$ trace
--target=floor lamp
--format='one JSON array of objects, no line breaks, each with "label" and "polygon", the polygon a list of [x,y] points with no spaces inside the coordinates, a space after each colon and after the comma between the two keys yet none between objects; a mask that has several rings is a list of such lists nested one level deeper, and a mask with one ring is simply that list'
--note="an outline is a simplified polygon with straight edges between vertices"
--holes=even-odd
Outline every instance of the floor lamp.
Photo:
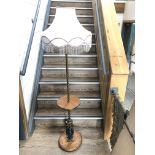
[{"label": "floor lamp", "polygon": [[79,54],[85,52],[89,52],[90,48],[91,48],[92,38],[92,33],[84,28],[80,23],[77,18],[75,8],[63,7],[56,7],[56,14],[54,19],[52,23],[49,28],[42,32],[42,46],[45,51],[60,54],[65,54],[65,58],[66,78],[66,95],[63,96],[58,99],[57,104],[59,107],[65,109],[68,113],[67,119],[65,121],[65,132],[61,134],[59,138],[58,143],[61,149],[62,149],[69,152],[77,150],[80,146],[82,142],[82,137],[79,131],[75,131],[73,125],[73,121],[71,118],[71,111],[80,105],[80,100],[76,95],[70,94],[69,83],[69,71],[68,54]]}]

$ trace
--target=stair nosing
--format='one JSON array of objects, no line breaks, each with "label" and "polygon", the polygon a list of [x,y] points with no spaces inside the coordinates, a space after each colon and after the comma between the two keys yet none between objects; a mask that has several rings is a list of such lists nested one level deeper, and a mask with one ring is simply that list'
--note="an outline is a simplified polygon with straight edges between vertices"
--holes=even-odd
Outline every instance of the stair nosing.
[{"label": "stair nosing", "polygon": [[[89,8],[79,7],[73,7],[77,10],[93,10],[93,8]],[[52,9],[56,9],[56,7],[49,7]]]},{"label": "stair nosing", "polygon": [[[80,0],[82,1],[74,0],[53,0],[50,2],[54,1],[52,2],[76,2],[81,3],[79,2],[86,3],[92,3],[92,1],[90,0],[91,1]],[[114,3],[121,3],[125,4],[126,2],[126,0],[120,0],[122,1],[114,0]]]},{"label": "stair nosing", "polygon": [[[51,98],[47,97],[37,97],[37,101],[41,101],[48,100],[46,101],[58,100],[60,98],[58,97],[49,97]],[[101,101],[103,99],[99,98],[91,98],[87,97],[89,98],[85,97],[86,98],[81,97],[80,99],[79,97],[80,101],[86,100],[93,101]]]},{"label": "stair nosing", "polygon": [[[92,27],[90,26],[94,27],[94,24],[80,24],[83,26],[87,26]],[[48,25],[51,25],[53,23],[49,22]]]},{"label": "stair nosing", "polygon": [[[93,55],[68,55],[68,58],[78,58],[76,57],[83,58],[95,58],[98,56],[95,54],[91,54]],[[45,54],[42,56],[47,57],[65,57],[65,55],[60,54],[62,55],[49,54]]]},{"label": "stair nosing", "polygon": [[[59,84],[57,85],[62,84],[67,84],[67,82],[65,81],[40,81],[39,84],[42,85],[55,84]],[[97,85],[100,83],[98,82],[69,82],[70,85],[79,85],[77,84],[86,85]]]},{"label": "stair nosing", "polygon": [[[77,18],[93,18],[95,16],[89,15],[77,15]],[[55,17],[55,15],[49,15],[49,17]]]},{"label": "stair nosing", "polygon": [[79,1],[75,0],[53,0],[50,2],[69,2],[67,3],[71,2],[75,3],[73,2],[77,3],[75,2],[82,3],[92,3],[92,1],[87,1],[83,0]]},{"label": "stair nosing", "polygon": [[[46,120],[44,119],[49,120],[59,120],[66,119],[66,117],[64,116],[34,116],[34,119],[37,120]],[[71,116],[71,119],[75,120],[79,120],[77,119],[82,120],[84,119],[89,120],[87,119],[92,120],[102,120],[105,118],[102,116],[83,116],[85,117],[81,116],[82,117],[76,116]]]},{"label": "stair nosing", "polygon": [[[99,79],[90,77],[70,77],[70,82],[99,82]],[[53,78],[41,77],[39,82],[66,82],[66,78]]]},{"label": "stair nosing", "polygon": [[[58,94],[49,94],[39,93],[38,96],[38,98],[59,98],[61,97],[56,95]],[[80,94],[78,95],[80,99],[81,98],[100,98],[99,93],[99,91],[96,91],[97,95],[96,93],[95,96],[91,96],[93,95],[89,96],[89,92],[88,94],[85,94],[85,96],[83,96]],[[61,96],[65,95],[64,92],[60,92],[64,94],[61,94]],[[75,94],[75,92],[71,93],[74,94]]]},{"label": "stair nosing", "polygon": [[[66,68],[64,67],[43,67],[40,69],[45,70],[66,70]],[[67,69],[72,70],[98,70],[98,68],[97,67],[91,68],[80,68],[70,67]]]}]

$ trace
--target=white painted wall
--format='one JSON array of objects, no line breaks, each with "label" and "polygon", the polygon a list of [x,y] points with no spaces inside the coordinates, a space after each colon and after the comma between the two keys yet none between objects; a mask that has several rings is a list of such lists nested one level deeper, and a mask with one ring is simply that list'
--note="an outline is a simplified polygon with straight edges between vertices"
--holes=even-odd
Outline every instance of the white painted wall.
[{"label": "white painted wall", "polygon": [[28,44],[31,31],[33,23],[32,25],[32,19],[34,18],[35,12],[37,5],[38,0],[22,0],[19,5],[22,9],[20,10],[21,15],[19,20],[20,20],[21,27],[21,31],[19,36],[20,36],[20,43],[18,44],[19,52],[20,50],[19,55],[20,64],[19,68],[22,69],[22,66],[24,61],[23,61],[25,57],[26,52]]},{"label": "white painted wall", "polygon": [[[133,56],[131,56],[131,61],[135,62],[135,57],[134,53],[135,55],[135,42],[134,45],[132,53]],[[133,63],[131,63],[131,73],[135,73],[135,64]]]},{"label": "white painted wall", "polygon": [[[44,20],[46,12],[48,1],[49,0],[41,0],[40,10],[39,13],[34,36],[30,53],[29,62],[28,60],[27,70],[25,76],[21,76],[20,75],[23,92],[27,117],[29,119],[30,106],[31,104],[33,85],[35,77],[35,73],[36,69],[38,56],[39,50],[40,40],[40,36],[39,32],[41,32],[43,28]],[[23,62],[23,58],[25,55],[25,53],[24,53],[27,48],[27,43],[28,43],[31,30],[29,22],[30,24],[31,22],[31,18],[33,18],[35,13],[38,0],[25,0],[23,4],[23,13],[24,11],[25,15],[22,20],[24,20],[26,21],[22,23],[21,27],[23,27],[23,31],[21,33],[21,41],[23,42],[21,46],[21,51],[19,55],[21,62],[21,64],[20,69],[22,66]]]},{"label": "white painted wall", "polygon": [[119,23],[120,29],[120,33],[122,30],[122,28],[124,15],[123,13],[117,13],[118,25]]},{"label": "white painted wall", "polygon": [[[131,22],[135,21],[135,1],[132,1],[128,0],[127,2],[126,0],[124,13],[117,13],[118,23],[120,27],[120,31],[122,32],[122,28],[123,22],[127,22],[125,21],[130,22],[131,20]],[[131,73],[135,73],[135,65],[133,62],[131,65],[131,69],[130,71]],[[133,56],[132,55],[131,60],[135,62],[135,56]],[[135,48],[134,46],[132,53],[133,54],[135,54]]]},{"label": "white painted wall", "polygon": [[127,21],[134,21],[135,19],[135,1],[132,1],[128,0],[125,5],[124,15],[124,19],[122,20]]}]

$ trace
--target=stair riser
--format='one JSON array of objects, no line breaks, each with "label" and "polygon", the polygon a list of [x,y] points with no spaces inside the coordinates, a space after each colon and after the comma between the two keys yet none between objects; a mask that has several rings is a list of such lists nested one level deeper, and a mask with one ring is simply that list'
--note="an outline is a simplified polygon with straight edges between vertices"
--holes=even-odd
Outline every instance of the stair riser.
[{"label": "stair riser", "polygon": [[[61,127],[65,128],[64,120],[35,120],[35,123],[37,127]],[[74,127],[101,127],[102,123],[102,120],[85,120],[81,119],[83,120],[73,120]]]},{"label": "stair riser", "polygon": [[[80,104],[77,108],[100,108],[101,105],[100,104],[101,101],[96,100],[98,101],[96,101],[92,100],[94,101],[88,100],[82,100],[81,99]],[[59,108],[57,105],[57,100],[49,100],[51,101],[47,100],[39,100],[37,101],[38,107],[39,108]]]},{"label": "stair riser", "polygon": [[[71,64],[75,65],[78,64],[88,64],[95,65],[95,67],[97,63],[96,60],[97,62],[96,58],[68,58],[68,63]],[[65,66],[65,57],[44,57],[44,65],[55,65],[64,64]]]},{"label": "stair riser", "polygon": [[[92,15],[93,14],[93,10],[91,9],[76,9],[76,15]],[[56,9],[55,8],[51,8],[50,11],[50,15],[55,15],[56,11]]]},{"label": "stair riser", "polygon": [[[96,70],[82,70],[84,71],[80,70],[82,71],[74,70],[69,70],[69,76],[70,78],[75,77],[94,77],[98,78],[98,71]],[[66,74],[65,70],[42,70],[42,77],[45,78],[66,78]]]},{"label": "stair riser", "polygon": [[78,2],[62,2],[64,1],[58,2],[59,1],[55,2],[54,1],[52,2],[51,0],[51,7],[57,7],[55,6],[64,7],[75,7],[88,8],[92,8],[92,2],[84,3],[79,2],[81,3]]},{"label": "stair riser", "polygon": [[[93,17],[77,17],[80,23],[83,24],[94,24],[94,20]],[[49,24],[53,22],[54,16],[50,16],[48,22]]]},{"label": "stair riser", "polygon": [[[67,91],[67,87],[66,84],[40,84],[40,92],[46,92],[53,91],[57,92],[62,91]],[[75,84],[70,84],[69,88],[71,92],[72,91],[99,91],[99,85],[91,84],[90,85],[88,84],[84,85],[86,84],[77,84],[73,85]]]}]

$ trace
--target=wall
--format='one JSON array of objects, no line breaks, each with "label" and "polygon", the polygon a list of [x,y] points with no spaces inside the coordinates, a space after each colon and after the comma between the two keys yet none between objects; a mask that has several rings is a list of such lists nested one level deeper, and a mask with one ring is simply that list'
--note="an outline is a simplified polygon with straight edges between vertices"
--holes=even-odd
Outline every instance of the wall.
[{"label": "wall", "polygon": [[[26,110],[27,118],[29,118],[29,115],[31,102],[34,79],[35,79],[35,73],[37,64],[37,60],[39,51],[40,39],[40,32],[41,32],[43,28],[44,20],[46,12],[46,8],[47,6],[48,0],[41,0],[40,10],[39,13],[34,36],[30,53],[29,62],[28,60],[27,70],[25,76],[20,76],[21,80],[25,105]],[[24,15],[22,20],[24,21],[21,26],[23,27],[23,31],[21,34],[21,40],[23,43],[21,46],[21,51],[19,55],[19,56],[21,63],[20,68],[21,68],[23,63],[23,59],[25,55],[25,53],[24,53],[27,48],[27,46],[31,30],[31,18],[33,18],[35,13],[38,0],[25,0],[23,4],[23,14],[26,14]]]},{"label": "wall", "polygon": [[122,13],[117,13],[118,23],[120,27],[120,33],[122,30],[123,20],[124,14]]},{"label": "wall", "polygon": [[22,67],[24,60],[27,48],[32,27],[32,19],[34,18],[35,12],[37,5],[38,0],[25,0],[21,1],[19,5],[22,9],[20,11],[21,15],[19,21],[20,19],[21,29],[22,27],[19,37],[20,35],[20,44],[17,45],[20,47],[18,47],[20,50],[19,55],[20,65],[20,69],[22,69]]}]

